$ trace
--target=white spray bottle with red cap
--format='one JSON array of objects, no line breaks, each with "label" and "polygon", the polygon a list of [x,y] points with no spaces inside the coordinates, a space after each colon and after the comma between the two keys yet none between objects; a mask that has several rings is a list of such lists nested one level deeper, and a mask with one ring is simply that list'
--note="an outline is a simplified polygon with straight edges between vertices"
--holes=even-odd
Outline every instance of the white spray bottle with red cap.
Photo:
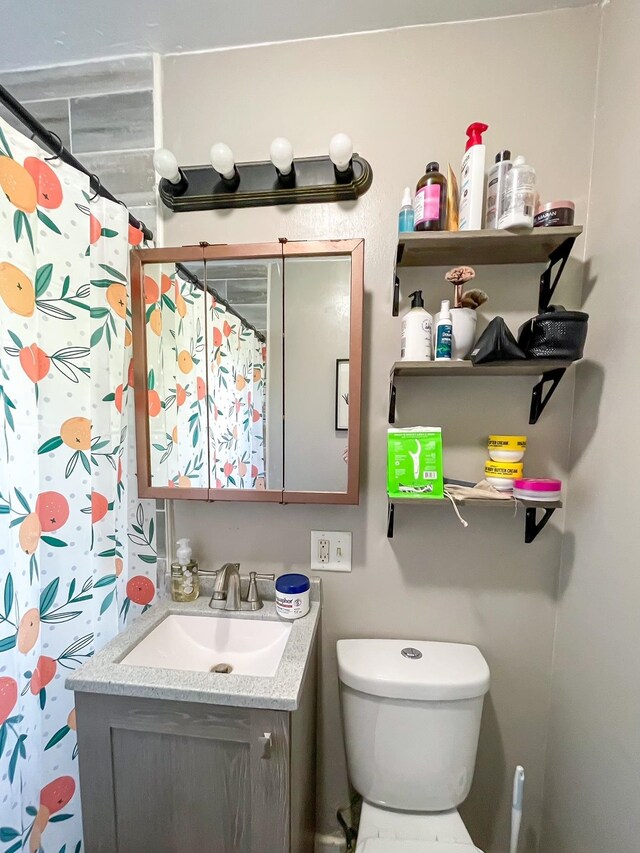
[{"label": "white spray bottle with red cap", "polygon": [[459,210],[459,230],[480,230],[482,226],[482,220],[484,208],[485,165],[486,148],[481,135],[489,128],[486,124],[479,122],[474,122],[467,129],[467,140],[465,154],[462,161],[461,170]]}]

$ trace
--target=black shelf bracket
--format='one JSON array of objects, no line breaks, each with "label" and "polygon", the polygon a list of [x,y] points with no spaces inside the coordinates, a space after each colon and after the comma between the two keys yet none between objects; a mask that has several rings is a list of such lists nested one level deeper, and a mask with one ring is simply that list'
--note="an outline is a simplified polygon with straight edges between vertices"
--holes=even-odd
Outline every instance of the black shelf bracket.
[{"label": "black shelf bracket", "polygon": [[[536,424],[550,399],[553,395],[566,371],[566,367],[544,372],[539,382],[533,388],[532,393],[530,411],[529,424]],[[552,383],[550,388],[545,392],[545,386],[548,382]]]},{"label": "black shelf bracket", "polygon": [[396,398],[397,394],[395,381],[395,377],[393,375],[390,381],[389,398],[389,403],[388,424],[395,424],[396,406]]},{"label": "black shelf bracket", "polygon": [[388,505],[387,532],[387,538],[391,540],[394,536],[395,508],[395,504],[393,502],[389,502]]},{"label": "black shelf bracket", "polygon": [[392,316],[397,317],[399,313],[400,289],[400,280],[397,271],[397,267],[401,262],[404,250],[404,245],[399,244],[397,247],[396,260],[393,276],[394,281],[393,288],[393,295]]},{"label": "black shelf bracket", "polygon": [[[540,277],[539,297],[538,306],[538,314],[547,310],[565,267],[576,239],[574,236],[567,239],[549,255],[549,263],[547,267]],[[554,274],[554,268],[557,264],[557,268]]]},{"label": "black shelf bracket", "polygon": [[533,542],[546,525],[555,511],[556,507],[544,507],[542,516],[538,522],[537,517],[538,507],[527,507],[525,521],[525,543],[529,544]]}]

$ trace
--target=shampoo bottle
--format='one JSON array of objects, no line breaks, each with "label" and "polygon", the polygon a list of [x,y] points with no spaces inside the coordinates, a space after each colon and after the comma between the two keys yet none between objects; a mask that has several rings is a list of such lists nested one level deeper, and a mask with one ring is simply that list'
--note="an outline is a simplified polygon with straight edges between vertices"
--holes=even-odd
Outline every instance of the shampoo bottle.
[{"label": "shampoo bottle", "polygon": [[452,348],[452,325],[449,300],[442,300],[440,314],[436,325],[435,340],[435,361],[451,360]]},{"label": "shampoo bottle", "polygon": [[403,195],[401,207],[399,213],[399,233],[412,232],[414,231],[414,212],[410,188],[406,187]]},{"label": "shampoo bottle", "polygon": [[489,128],[485,123],[475,122],[468,127],[466,132],[468,137],[461,168],[459,216],[459,230],[480,230],[482,226],[485,175],[485,156],[486,148],[482,140],[482,134]]},{"label": "shampoo bottle", "polygon": [[517,156],[514,161],[512,169],[507,173],[503,198],[503,212],[499,221],[499,229],[525,230],[533,227],[536,202],[536,176],[535,169],[526,162],[524,156]]},{"label": "shampoo bottle", "polygon": [[445,230],[447,209],[447,179],[439,170],[439,163],[434,161],[427,165],[425,173],[418,183],[414,200],[414,227],[416,231],[438,231]]},{"label": "shampoo bottle", "polygon": [[408,361],[429,361],[432,357],[432,336],[433,318],[425,309],[421,291],[417,291],[411,294],[412,300],[410,311],[405,314],[402,319],[401,360]]},{"label": "shampoo bottle", "polygon": [[195,601],[199,595],[199,587],[198,564],[193,560],[190,540],[184,538],[177,541],[176,561],[171,564],[171,596],[174,601],[183,602]]},{"label": "shampoo bottle", "polygon": [[498,229],[500,218],[503,212],[504,192],[507,173],[512,169],[511,154],[510,150],[503,150],[496,155],[494,164],[488,173],[485,229]]}]

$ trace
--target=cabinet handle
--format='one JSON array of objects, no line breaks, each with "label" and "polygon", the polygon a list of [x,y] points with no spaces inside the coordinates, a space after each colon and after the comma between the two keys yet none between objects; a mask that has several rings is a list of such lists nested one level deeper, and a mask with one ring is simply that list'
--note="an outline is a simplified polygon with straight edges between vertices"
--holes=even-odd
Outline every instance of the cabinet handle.
[{"label": "cabinet handle", "polygon": [[266,759],[270,759],[271,755],[272,741],[272,737],[271,732],[265,732],[263,736],[259,737],[259,741],[262,747],[262,754],[261,758]]}]

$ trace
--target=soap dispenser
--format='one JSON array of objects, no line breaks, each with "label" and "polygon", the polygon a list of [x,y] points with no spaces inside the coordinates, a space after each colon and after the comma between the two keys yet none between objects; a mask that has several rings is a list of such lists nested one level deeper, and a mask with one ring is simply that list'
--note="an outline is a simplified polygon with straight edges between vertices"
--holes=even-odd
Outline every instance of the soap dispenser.
[{"label": "soap dispenser", "polygon": [[432,332],[433,320],[432,315],[425,310],[422,291],[417,291],[411,294],[411,310],[402,317],[401,360],[406,361],[429,361],[432,357]]},{"label": "soap dispenser", "polygon": [[171,564],[171,599],[178,602],[193,602],[199,597],[199,587],[198,564],[192,557],[192,551],[189,539],[184,538],[177,540],[177,560]]}]

